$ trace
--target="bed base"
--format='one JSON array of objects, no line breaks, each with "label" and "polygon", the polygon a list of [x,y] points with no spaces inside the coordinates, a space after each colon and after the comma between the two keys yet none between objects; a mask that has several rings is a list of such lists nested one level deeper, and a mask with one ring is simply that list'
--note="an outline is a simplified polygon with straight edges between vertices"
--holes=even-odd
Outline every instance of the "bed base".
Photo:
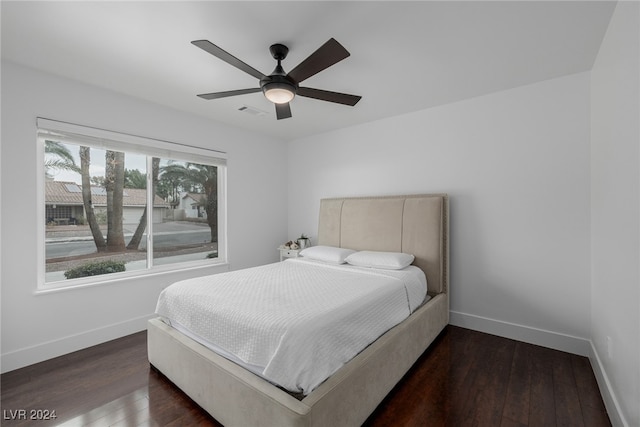
[{"label": "bed base", "polygon": [[218,355],[157,319],[150,320],[148,327],[148,353],[150,363],[181,389],[200,406],[225,426],[277,426],[281,427],[342,426],[360,426],[449,322],[448,294],[442,293],[437,295],[403,322],[390,330],[363,351],[303,399],[299,400],[236,364]]}]

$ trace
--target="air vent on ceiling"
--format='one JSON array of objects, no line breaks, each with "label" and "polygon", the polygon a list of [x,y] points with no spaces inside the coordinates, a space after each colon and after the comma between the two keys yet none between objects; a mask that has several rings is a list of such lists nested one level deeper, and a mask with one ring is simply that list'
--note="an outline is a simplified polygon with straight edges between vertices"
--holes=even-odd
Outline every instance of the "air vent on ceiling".
[{"label": "air vent on ceiling", "polygon": [[259,109],[255,107],[245,105],[241,107],[238,110],[245,113],[256,116],[264,116],[268,114],[267,112]]}]

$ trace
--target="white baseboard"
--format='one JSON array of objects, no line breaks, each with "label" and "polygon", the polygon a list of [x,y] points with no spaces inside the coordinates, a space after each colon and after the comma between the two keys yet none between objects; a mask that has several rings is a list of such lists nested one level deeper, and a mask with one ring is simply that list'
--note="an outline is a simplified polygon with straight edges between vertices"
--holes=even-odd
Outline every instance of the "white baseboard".
[{"label": "white baseboard", "polygon": [[568,335],[521,325],[454,311],[450,311],[450,324],[515,340],[558,350],[587,357],[590,355],[590,351],[591,345],[588,339]]},{"label": "white baseboard", "polygon": [[105,342],[147,329],[147,321],[156,315],[151,314],[145,316],[87,331],[79,334],[73,335],[3,354],[0,357],[1,372],[3,373],[24,367]]},{"label": "white baseboard", "polygon": [[624,416],[621,407],[612,387],[593,342],[590,342],[590,352],[589,357],[594,373],[597,382],[608,414],[613,427],[628,427],[629,425]]}]

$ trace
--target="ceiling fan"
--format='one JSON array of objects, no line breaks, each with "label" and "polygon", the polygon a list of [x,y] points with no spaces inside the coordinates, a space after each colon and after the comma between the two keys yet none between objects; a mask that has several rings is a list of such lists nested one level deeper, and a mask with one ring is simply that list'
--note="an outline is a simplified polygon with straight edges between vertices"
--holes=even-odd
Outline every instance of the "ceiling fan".
[{"label": "ceiling fan", "polygon": [[347,94],[299,86],[299,83],[350,56],[349,52],[339,43],[335,39],[331,38],[291,71],[286,74],[280,62],[285,59],[290,50],[284,44],[275,44],[269,47],[271,54],[278,64],[270,75],[265,75],[207,40],[196,40],[191,43],[216,57],[241,70],[259,79],[260,87],[203,94],[197,96],[207,100],[258,92],[263,92],[266,98],[275,104],[276,114],[278,120],[292,117],[289,102],[297,95],[346,105],[353,106],[360,100],[361,96]]}]

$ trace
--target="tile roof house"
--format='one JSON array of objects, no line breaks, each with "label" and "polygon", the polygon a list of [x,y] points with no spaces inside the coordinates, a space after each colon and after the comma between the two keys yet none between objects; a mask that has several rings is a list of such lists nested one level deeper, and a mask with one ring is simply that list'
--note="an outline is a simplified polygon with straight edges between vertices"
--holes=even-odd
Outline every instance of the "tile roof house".
[{"label": "tile roof house", "polygon": [[[72,182],[48,181],[45,184],[45,205],[47,222],[51,222],[59,224],[75,223],[77,219],[84,216],[82,193],[82,186]],[[123,224],[137,224],[146,206],[146,190],[125,188],[123,195]],[[97,213],[106,212],[107,200],[105,188],[98,186],[92,186],[91,189],[93,205]],[[164,210],[171,206],[156,194],[154,202],[153,223],[162,222]]]},{"label": "tile roof house", "polygon": [[206,218],[205,203],[206,195],[202,193],[196,193],[186,192],[181,195],[180,201],[179,208],[184,210],[186,217],[191,218]]}]

